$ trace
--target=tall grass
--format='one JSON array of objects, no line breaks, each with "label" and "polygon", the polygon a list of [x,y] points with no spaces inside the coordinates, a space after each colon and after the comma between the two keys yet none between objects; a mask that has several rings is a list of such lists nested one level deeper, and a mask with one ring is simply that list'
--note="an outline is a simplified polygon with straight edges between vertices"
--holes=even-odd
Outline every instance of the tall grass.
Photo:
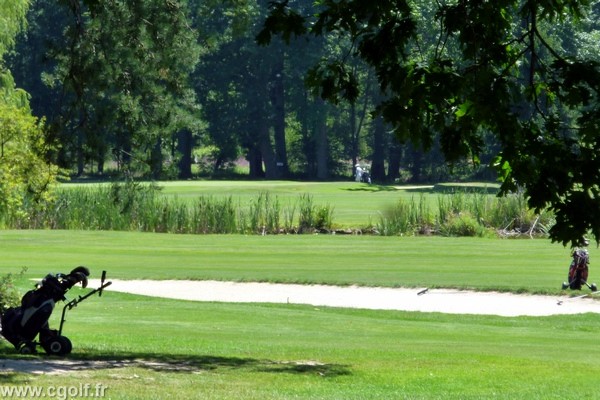
[{"label": "tall grass", "polygon": [[230,234],[237,233],[252,234],[307,233],[331,229],[333,224],[333,210],[329,205],[321,206],[314,205],[311,194],[300,195],[298,201],[284,207],[278,198],[267,193],[262,193],[248,205],[242,204],[231,197],[219,198],[211,196],[200,196],[195,202],[181,201],[176,197],[160,196],[160,187],[150,184],[142,184],[133,182],[96,186],[85,186],[60,190],[57,194],[57,199],[42,212],[30,213],[30,218],[6,220],[5,225],[9,228],[27,228],[32,229],[43,228],[77,230],[108,230],[199,234]]},{"label": "tall grass", "polygon": [[526,200],[522,194],[514,194],[503,197],[494,197],[481,193],[469,193],[462,191],[437,195],[437,214],[433,215],[422,194],[418,201],[413,198],[409,201],[401,200],[392,208],[382,214],[377,229],[381,235],[399,235],[433,233],[445,236],[486,236],[498,234],[502,236],[507,236],[524,234],[535,235],[545,235],[550,226],[554,223],[553,215],[549,212],[538,215],[528,208]]},{"label": "tall grass", "polygon": [[[284,201],[268,192],[262,192],[250,199],[207,195],[201,195],[195,201],[181,200],[174,196],[163,196],[158,186],[131,181],[106,185],[89,185],[65,188],[58,191],[55,201],[41,211],[39,207],[9,216],[0,216],[6,228],[27,229],[45,228],[75,230],[108,230],[200,234],[269,234],[330,232],[336,229],[333,206],[315,204],[312,194],[300,194],[296,200],[288,198]],[[532,235],[543,235],[554,222],[551,214],[537,215],[530,210],[522,193],[499,198],[476,192],[456,191],[437,195],[421,195],[416,198],[400,197],[396,204],[381,212],[373,231],[384,236],[425,234],[434,234],[446,236],[478,236],[527,234]],[[360,229],[355,227],[349,231]],[[373,227],[369,220],[368,226]]]}]

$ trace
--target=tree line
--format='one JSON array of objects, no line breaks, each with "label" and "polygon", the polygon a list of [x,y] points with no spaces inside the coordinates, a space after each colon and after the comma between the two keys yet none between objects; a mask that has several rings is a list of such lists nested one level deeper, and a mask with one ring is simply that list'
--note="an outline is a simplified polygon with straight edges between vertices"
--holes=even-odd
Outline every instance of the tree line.
[{"label": "tree line", "polygon": [[[59,166],[81,175],[87,172],[104,173],[106,162],[113,162],[121,169],[133,169],[156,178],[191,178],[194,160],[208,160],[213,173],[239,158],[248,160],[250,177],[326,179],[336,176],[352,174],[351,166],[369,159],[372,177],[379,182],[405,178],[416,182],[447,179],[450,172],[441,153],[439,140],[434,136],[425,150],[418,144],[400,143],[381,115],[372,115],[381,98],[374,71],[364,62],[354,59],[346,66],[356,77],[360,92],[352,102],[327,103],[306,86],[306,80],[316,79],[316,73],[328,74],[335,80],[335,70],[316,71],[310,69],[320,61],[342,58],[353,50],[351,41],[333,34],[311,39],[291,39],[289,45],[278,39],[263,47],[257,46],[256,39],[269,10],[267,1],[200,1],[188,0],[114,1],[34,0],[27,15],[27,28],[19,38],[8,64],[18,85],[30,94],[33,114],[46,118],[48,139],[58,147],[53,157]],[[425,57],[425,53],[434,51],[439,38],[434,5],[426,1],[414,1],[414,12],[421,26],[419,42],[414,44],[411,57]],[[483,169],[464,168],[473,164],[471,159],[456,160],[454,171],[473,174]],[[482,165],[487,166],[496,149],[492,139],[486,141]],[[312,0],[294,2],[306,14],[316,12]]]},{"label": "tree line", "polygon": [[368,160],[374,181],[435,181],[457,174],[491,178],[498,172],[504,180],[503,193],[524,186],[533,209],[554,208],[559,224],[554,239],[566,242],[600,225],[600,211],[573,228],[573,209],[596,209],[600,171],[596,160],[598,116],[599,1],[580,0],[425,1],[304,0],[284,1],[250,0],[16,0],[1,6],[10,23],[0,40],[3,87],[10,91],[13,107],[19,102],[43,123],[36,124],[37,154],[51,165],[73,174],[104,173],[109,169],[156,178],[191,178],[197,161],[207,161],[211,173],[218,173],[235,160],[246,158],[251,178],[280,179],[284,178],[327,179],[351,174],[353,165]]}]

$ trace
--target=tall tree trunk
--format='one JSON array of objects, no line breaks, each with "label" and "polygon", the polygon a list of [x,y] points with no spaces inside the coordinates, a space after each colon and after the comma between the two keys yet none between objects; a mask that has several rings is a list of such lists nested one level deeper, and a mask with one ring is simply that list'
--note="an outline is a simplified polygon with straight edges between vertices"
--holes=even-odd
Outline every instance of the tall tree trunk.
[{"label": "tall tree trunk", "polygon": [[77,131],[77,176],[81,176],[84,174],[85,162],[85,157],[83,148],[84,142],[84,136],[83,127],[80,127]]},{"label": "tall tree trunk", "polygon": [[179,178],[184,179],[188,179],[192,178],[192,168],[191,170],[192,162],[193,136],[191,131],[187,130],[182,130],[177,133],[177,151],[181,157],[178,162],[179,174]]},{"label": "tall tree trunk", "polygon": [[[352,168],[352,176],[354,177],[356,173],[356,169],[355,167],[359,162],[360,134],[362,130],[367,113],[370,96],[365,94],[361,110],[358,113],[355,102],[351,104],[350,114],[351,144]],[[371,83],[371,73],[369,72],[367,79],[367,85],[364,93],[370,93]]]},{"label": "tall tree trunk", "polygon": [[411,150],[410,151],[412,160],[411,169],[410,167],[411,175],[411,182],[416,183],[421,183],[422,178],[423,155],[422,151],[416,148],[412,145],[410,145]]},{"label": "tall tree trunk", "polygon": [[304,157],[304,171],[305,176],[310,177],[314,176],[315,172],[315,165],[311,143],[312,143],[310,135],[311,108],[309,105],[308,91],[304,91],[300,108],[301,121],[301,133],[302,153]]},{"label": "tall tree trunk", "polygon": [[[317,114],[317,120],[315,126],[315,138],[317,170],[317,178],[321,180],[325,180],[329,178],[328,154],[329,154],[327,135],[326,116],[324,111],[324,107],[319,107]],[[322,100],[318,99],[317,103],[322,103]]]},{"label": "tall tree trunk", "polygon": [[393,182],[400,177],[400,166],[402,150],[400,144],[396,138],[392,136],[388,159],[388,170],[387,177],[388,181]]},{"label": "tall tree trunk", "polygon": [[162,138],[158,137],[156,142],[151,152],[150,157],[149,163],[150,165],[151,175],[153,179],[159,179],[161,176],[163,168],[162,163],[163,163],[162,146]]},{"label": "tall tree trunk", "polygon": [[258,145],[262,156],[265,168],[265,178],[272,180],[279,179],[279,175],[272,144],[269,131],[269,127],[264,118],[261,118],[259,121],[258,131],[259,141]]},{"label": "tall tree trunk", "polygon": [[381,181],[385,181],[385,157],[386,139],[385,124],[382,117],[378,116],[374,122],[373,139],[373,149],[371,169],[371,176],[373,180]]},{"label": "tall tree trunk", "polygon": [[285,54],[282,48],[277,49],[277,59],[272,71],[270,90],[271,103],[273,107],[273,124],[274,132],[275,152],[274,156],[276,165],[276,178],[288,177],[289,169],[288,165],[285,134],[285,99],[284,76],[284,68]]},{"label": "tall tree trunk", "polygon": [[352,176],[356,175],[356,166],[358,162],[359,150],[359,132],[357,128],[356,113],[356,105],[353,101],[350,105],[350,126],[351,138],[350,136],[351,144],[352,170]]},{"label": "tall tree trunk", "polygon": [[265,175],[263,168],[263,162],[262,155],[259,148],[256,146],[252,146],[248,151],[246,158],[249,163],[249,176],[252,178],[263,178]]}]

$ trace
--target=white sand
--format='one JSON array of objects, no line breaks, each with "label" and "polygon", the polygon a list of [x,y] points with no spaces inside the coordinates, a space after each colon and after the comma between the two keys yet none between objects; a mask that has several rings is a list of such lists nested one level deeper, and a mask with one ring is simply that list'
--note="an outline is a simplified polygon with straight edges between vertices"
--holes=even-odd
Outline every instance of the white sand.
[{"label": "white sand", "polygon": [[[592,298],[589,291],[581,291],[582,295],[590,294],[585,298],[581,297],[526,295],[492,292],[479,292],[444,289],[433,289],[419,295],[420,289],[358,287],[354,286],[344,287],[317,285],[224,282],[219,281],[145,280],[112,280],[112,285],[105,290],[158,297],[196,301],[246,303],[282,303],[381,310],[396,310],[461,314],[474,314],[506,316],[542,316],[562,314],[600,313],[600,302]],[[90,280],[89,288],[93,288],[99,285],[98,280]]]}]

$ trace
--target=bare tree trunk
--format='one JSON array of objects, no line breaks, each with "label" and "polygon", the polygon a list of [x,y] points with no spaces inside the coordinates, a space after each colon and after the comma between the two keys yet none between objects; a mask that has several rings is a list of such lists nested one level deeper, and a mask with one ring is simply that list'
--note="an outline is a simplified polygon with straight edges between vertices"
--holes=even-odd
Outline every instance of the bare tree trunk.
[{"label": "bare tree trunk", "polygon": [[371,176],[373,180],[381,181],[385,181],[385,151],[386,145],[385,124],[381,116],[374,121],[373,140],[373,149],[371,169]]},{"label": "bare tree trunk", "polygon": [[85,162],[85,157],[83,148],[84,142],[84,136],[83,127],[81,126],[77,131],[77,176],[81,176],[84,174]]},{"label": "bare tree trunk", "polygon": [[278,49],[277,54],[278,58],[274,66],[271,78],[271,86],[270,95],[273,108],[273,121],[275,150],[274,159],[276,168],[275,173],[277,178],[287,177],[289,171],[286,146],[285,133],[285,101],[284,78],[284,66],[285,54],[283,49]]},{"label": "bare tree trunk", "polygon": [[250,148],[246,157],[249,163],[249,174],[251,178],[263,178],[265,175],[263,168],[262,155],[259,149],[255,145],[251,148]]},{"label": "bare tree trunk", "polygon": [[326,114],[322,111],[318,111],[318,119],[315,128],[315,138],[317,170],[317,178],[321,180],[325,180],[329,178],[330,174],[329,175],[328,154],[329,154],[326,122],[325,118]]},{"label": "bare tree trunk", "polygon": [[162,173],[163,167],[162,142],[162,138],[159,137],[156,141],[155,145],[151,152],[149,163],[150,164],[151,176],[155,179],[159,179]]},{"label": "bare tree trunk", "polygon": [[183,130],[177,133],[177,152],[180,153],[181,157],[178,164],[179,170],[179,178],[184,179],[188,179],[192,177],[192,172],[191,168],[192,162],[193,137],[191,131],[187,130]]},{"label": "bare tree trunk", "polygon": [[279,178],[279,174],[277,170],[277,165],[275,159],[275,153],[274,153],[269,131],[269,127],[263,117],[259,122],[258,131],[259,141],[258,145],[262,156],[265,168],[265,178],[273,180]]},{"label": "bare tree trunk", "polygon": [[395,137],[391,138],[392,143],[391,143],[389,152],[388,161],[388,168],[387,179],[391,182],[393,182],[400,177],[400,170],[401,154],[402,150],[400,145]]}]

